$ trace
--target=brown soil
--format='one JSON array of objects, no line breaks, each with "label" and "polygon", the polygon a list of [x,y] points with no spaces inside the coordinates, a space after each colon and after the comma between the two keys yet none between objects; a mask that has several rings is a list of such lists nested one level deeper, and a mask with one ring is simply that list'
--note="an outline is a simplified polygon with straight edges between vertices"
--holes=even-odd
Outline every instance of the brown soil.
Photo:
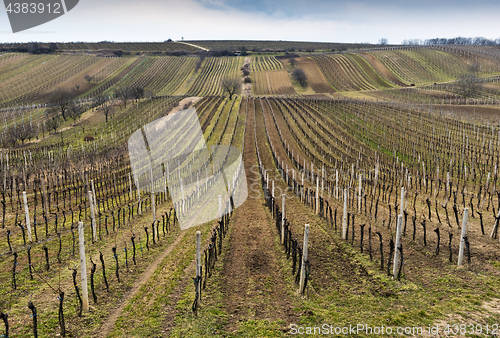
[{"label": "brown soil", "polygon": [[500,114],[500,108],[498,107],[479,106],[469,105],[449,105],[443,104],[445,105],[432,105],[432,109],[437,111],[440,110],[452,112],[457,114],[459,119],[461,116],[470,118],[472,116],[487,118],[490,118],[498,122],[498,117]]},{"label": "brown soil", "polygon": [[322,71],[336,90],[341,91],[349,91],[353,90],[357,91],[362,89],[352,80],[355,79],[350,76],[351,74],[348,70],[343,67],[339,61],[339,57],[335,56],[336,55],[330,56],[323,55],[314,57],[315,60]]},{"label": "brown soil", "polygon": [[408,85],[402,82],[390,71],[380,62],[377,58],[370,54],[362,51],[361,56],[365,58],[375,70],[385,78],[398,85],[404,87],[408,87]]},{"label": "brown soil", "polygon": [[295,95],[296,93],[291,83],[289,76],[285,70],[278,70],[276,71],[266,71],[256,72],[254,75],[254,95]]},{"label": "brown soil", "polygon": [[[233,217],[234,225],[223,268],[224,281],[223,286],[223,293],[227,296],[225,306],[230,317],[225,331],[232,332],[236,330],[240,321],[265,319],[270,321],[283,320],[288,324],[296,322],[297,318],[293,311],[294,307],[288,295],[289,290],[282,278],[277,261],[277,255],[274,249],[273,239],[275,235],[263,205],[262,191],[260,189],[260,180],[254,170],[248,169],[256,164],[256,156],[253,136],[254,132],[253,113],[248,113],[245,140],[245,164],[247,175],[248,186],[251,191],[248,198],[243,205],[236,209]],[[257,190],[261,193],[256,199]]]},{"label": "brown soil", "polygon": [[289,62],[288,60],[292,58],[298,58],[301,56],[297,54],[288,54],[286,55],[276,56],[276,60],[277,59],[283,62],[283,63],[288,62]]},{"label": "brown soil", "polygon": [[497,91],[500,91],[500,86],[498,82],[494,83],[487,83],[482,85],[483,88]]},{"label": "brown soil", "polygon": [[[98,61],[89,67],[86,68],[81,71],[63,82],[57,85],[57,89],[58,88],[64,89],[70,91],[76,90],[75,85],[79,85],[79,90],[78,88],[77,94],[85,93],[87,91],[91,88],[97,84],[93,83],[89,83],[84,79],[85,75],[93,75],[97,73],[104,68],[109,64],[110,64],[115,60],[112,58],[104,58]],[[55,89],[51,89],[43,94],[48,94]]]},{"label": "brown soil", "polygon": [[319,69],[314,61],[306,57],[302,57],[297,59],[300,68],[303,69],[306,74],[308,82],[312,89],[317,93],[334,93],[335,91],[334,89],[328,82],[321,71]]}]

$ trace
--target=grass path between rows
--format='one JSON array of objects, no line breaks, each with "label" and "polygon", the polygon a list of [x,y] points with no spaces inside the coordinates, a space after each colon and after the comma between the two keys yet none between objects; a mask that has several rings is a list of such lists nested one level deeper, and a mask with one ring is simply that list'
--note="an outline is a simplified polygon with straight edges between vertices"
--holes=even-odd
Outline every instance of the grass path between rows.
[{"label": "grass path between rows", "polygon": [[184,236],[186,232],[180,232],[180,233],[174,242],[167,247],[162,254],[161,254],[152,262],[148,268],[139,278],[135,283],[134,287],[130,291],[122,300],[118,307],[114,310],[113,310],[108,318],[101,328],[101,333],[100,337],[106,337],[111,332],[115,325],[117,318],[122,314],[123,310],[127,304],[130,299],[137,295],[142,285],[146,283],[156,270],[160,262],[162,262],[172,251],[180,242]]}]

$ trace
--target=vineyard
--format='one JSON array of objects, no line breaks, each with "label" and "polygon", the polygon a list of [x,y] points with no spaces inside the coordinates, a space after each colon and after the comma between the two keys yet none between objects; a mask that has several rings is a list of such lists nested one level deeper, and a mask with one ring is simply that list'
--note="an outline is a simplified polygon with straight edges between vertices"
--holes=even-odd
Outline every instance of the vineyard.
[{"label": "vineyard", "polygon": [[[398,328],[408,337],[426,336],[428,325],[437,325],[451,336],[480,336],[497,328],[500,317],[500,258],[499,253],[500,197],[499,50],[487,47],[368,47],[343,52],[222,57],[164,56],[105,57],[92,55],[36,55],[9,53],[0,56],[1,106],[0,195],[0,333],[7,337],[154,337],[284,337],[294,334],[294,327],[346,327],[360,325],[387,328],[382,337],[400,336]],[[71,101],[82,112],[78,119],[64,119],[54,130],[51,124],[55,108],[47,101],[54,89],[75,88]],[[241,78],[242,64],[250,62],[251,96],[238,92],[230,100],[222,85],[226,78]],[[473,65],[478,65],[478,85],[473,97],[462,97],[459,78]],[[183,156],[154,168],[145,164],[175,146],[182,150]],[[299,95],[292,71],[303,68],[312,96]],[[154,143],[148,132],[172,120],[179,127]],[[211,50],[239,46],[240,41],[190,41]],[[190,213],[203,220],[218,207],[215,219],[184,229],[181,224]],[[124,88],[143,88],[144,95],[123,100],[117,93]],[[145,141],[144,152],[131,156],[131,140],[139,134]],[[223,180],[224,192],[213,195],[221,171],[226,165],[234,170]],[[35,131],[21,141],[10,142],[10,134],[29,128]],[[193,119],[198,119],[206,150],[199,151]],[[223,144],[241,152],[240,163],[231,152],[212,150]],[[249,195],[240,207],[235,204],[245,186]],[[194,111],[192,119],[176,119],[181,112]],[[313,49],[334,49],[334,44],[319,44]],[[141,168],[152,173],[137,175],[138,160]],[[372,336],[365,330],[349,336]],[[363,99],[347,97],[349,93],[363,95]],[[108,97],[107,103],[96,103],[101,96]],[[137,45],[137,50],[157,47]]]}]

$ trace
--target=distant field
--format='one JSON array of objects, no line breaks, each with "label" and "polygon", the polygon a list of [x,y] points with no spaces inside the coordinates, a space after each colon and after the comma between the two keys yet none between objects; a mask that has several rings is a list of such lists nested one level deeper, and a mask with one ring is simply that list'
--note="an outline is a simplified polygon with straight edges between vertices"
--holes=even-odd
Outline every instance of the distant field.
[{"label": "distant field", "polygon": [[205,40],[200,41],[198,40],[190,40],[185,42],[187,42],[201,46],[208,49],[214,49],[221,50],[226,49],[238,51],[242,49],[242,47],[249,51],[261,52],[262,51],[273,51],[277,52],[284,51],[310,52],[319,51],[327,51],[352,49],[369,48],[371,45],[363,44],[326,43],[320,42],[281,41],[274,41],[244,40],[240,41],[228,40],[211,40],[213,41]]},{"label": "distant field", "polygon": [[[223,93],[220,85],[222,77],[238,75],[244,57],[210,57],[202,60],[195,56],[141,56],[105,57],[81,53],[73,55],[58,54],[36,55],[21,53],[6,53],[0,57],[0,79],[4,85],[0,88],[0,107],[14,106],[22,104],[44,104],[54,89],[59,88],[73,91],[78,98],[90,98],[100,93],[113,93],[116,88],[131,86],[144,88],[152,95],[213,95]],[[286,79],[285,72],[290,77],[293,70],[289,63],[294,57],[298,63],[296,67],[304,69],[309,80],[308,94],[320,94],[349,91],[376,91],[412,86],[429,86],[435,83],[452,83],[439,86],[439,91],[453,93],[457,91],[452,82],[467,71],[468,67],[474,63],[482,64],[478,75],[484,77],[498,74],[500,70],[497,64],[499,57],[494,48],[466,48],[462,49],[445,47],[427,48],[423,47],[399,48],[387,47],[341,53],[285,54],[278,56],[249,56],[253,82],[253,93],[257,95],[294,95],[295,91]],[[482,87],[478,98],[487,99],[497,97],[494,82],[490,80],[490,84]],[[150,44],[130,44],[134,48],[144,47],[159,48],[170,43]],[[204,46],[214,48],[225,43],[208,41]],[[85,75],[91,76],[90,82],[84,80]],[[437,90],[438,87],[426,87],[426,90]],[[92,48],[102,44],[90,44]]]}]

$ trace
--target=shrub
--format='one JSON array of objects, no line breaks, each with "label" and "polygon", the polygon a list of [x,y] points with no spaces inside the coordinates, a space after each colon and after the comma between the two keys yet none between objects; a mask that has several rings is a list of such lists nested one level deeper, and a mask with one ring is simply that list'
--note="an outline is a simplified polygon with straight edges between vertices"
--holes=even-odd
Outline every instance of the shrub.
[{"label": "shrub", "polygon": [[303,88],[307,87],[307,77],[305,73],[301,68],[298,68],[293,71],[292,76]]}]

